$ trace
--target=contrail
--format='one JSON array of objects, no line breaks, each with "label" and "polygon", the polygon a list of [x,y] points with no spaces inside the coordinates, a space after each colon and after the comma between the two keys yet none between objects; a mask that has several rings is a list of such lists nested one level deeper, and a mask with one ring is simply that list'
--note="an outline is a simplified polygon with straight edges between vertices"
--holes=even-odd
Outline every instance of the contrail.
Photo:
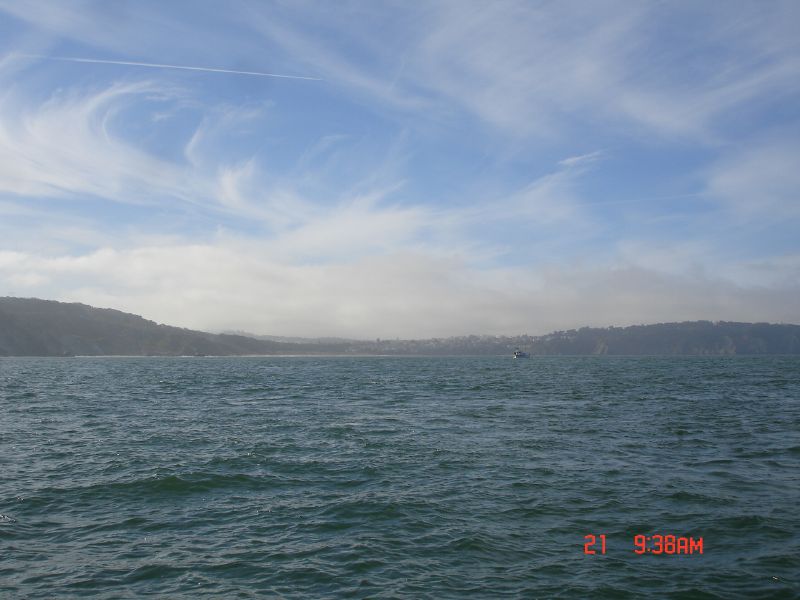
[{"label": "contrail", "polygon": [[27,54],[20,55],[21,56],[46,60],[50,60],[83,63],[104,64],[145,67],[149,68],[172,69],[231,74],[256,76],[317,81],[324,81],[323,79],[314,77],[258,72],[223,69],[203,67],[139,62],[96,59],[73,57],[48,56]]}]

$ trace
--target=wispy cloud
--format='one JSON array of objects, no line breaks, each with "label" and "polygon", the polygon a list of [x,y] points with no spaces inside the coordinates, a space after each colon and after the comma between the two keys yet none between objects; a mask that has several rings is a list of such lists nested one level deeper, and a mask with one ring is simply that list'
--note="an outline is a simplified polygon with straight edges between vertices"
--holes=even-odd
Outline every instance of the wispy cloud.
[{"label": "wispy cloud", "polygon": [[600,159],[604,153],[603,151],[594,151],[594,152],[566,158],[559,161],[559,165],[567,168],[571,168],[588,165]]},{"label": "wispy cloud", "polygon": [[797,219],[800,215],[800,171],[797,167],[800,162],[800,143],[789,131],[787,136],[783,134],[732,149],[724,154],[707,173],[707,193],[732,209],[739,218],[746,219],[774,220]]},{"label": "wispy cloud", "polygon": [[[326,74],[326,78],[350,95],[366,96],[374,103],[368,108],[379,113],[387,108],[409,111],[431,111],[435,104],[418,93],[394,86],[396,82],[380,70],[368,69],[354,56],[340,50],[336,45],[337,27],[349,27],[341,14],[323,13],[332,18],[324,27],[331,27],[326,36],[310,35],[297,27],[297,23],[316,21],[313,14],[305,14],[301,11],[292,19],[288,16],[282,19],[248,5],[240,14],[240,20],[264,38],[278,45],[283,52],[302,64],[308,65],[317,72]],[[380,48],[370,44],[368,48],[361,47],[356,51],[380,52]],[[385,39],[385,43],[392,44],[393,40]],[[374,105],[376,98],[380,104]],[[347,39],[354,41],[348,34]]]},{"label": "wispy cloud", "polygon": [[166,196],[191,202],[195,198],[193,181],[179,166],[158,158],[127,142],[112,131],[114,114],[134,97],[157,95],[167,96],[175,92],[148,82],[113,84],[102,91],[87,92],[67,91],[54,95],[44,103],[32,106],[26,98],[7,92],[0,100],[0,191],[18,195],[54,197],[83,194],[112,200],[135,203],[151,203]]},{"label": "wispy cloud", "polygon": [[[557,138],[578,134],[588,121],[612,130],[633,131],[640,129],[666,137],[684,137],[713,141],[719,134],[717,123],[748,101],[768,98],[774,91],[799,88],[794,76],[800,63],[800,53],[781,13],[738,5],[739,11],[711,10],[705,7],[644,4],[633,7],[628,3],[574,4],[533,5],[524,1],[465,7],[462,2],[430,2],[396,13],[369,16],[371,25],[388,33],[376,49],[373,36],[354,35],[347,12],[329,15],[313,36],[303,33],[297,24],[306,22],[301,13],[278,20],[253,10],[247,17],[252,26],[291,55],[321,72],[336,73],[335,79],[354,91],[398,109],[422,111],[441,120],[457,120],[457,107],[504,134]],[[671,27],[655,34],[652,23],[669,22],[685,33],[679,40],[671,38]],[[710,43],[726,60],[722,66],[718,54],[704,51]],[[393,35],[400,22],[407,28]],[[360,59],[361,54],[373,57],[368,63]],[[765,40],[764,31],[778,33]],[[348,45],[335,42],[346,38]]]},{"label": "wispy cloud", "polygon": [[[733,117],[742,104],[798,88],[796,74],[800,56],[790,24],[796,22],[796,6],[783,2],[770,11],[737,2],[735,11],[701,5],[630,4],[614,1],[598,4],[534,4],[519,2],[465,7],[462,2],[436,1],[383,9],[356,4],[327,9],[300,3],[267,11],[260,5],[242,1],[226,15],[198,6],[198,19],[190,25],[174,11],[157,11],[147,3],[127,19],[115,19],[113,11],[96,10],[90,5],[45,5],[0,1],[0,9],[65,37],[116,54],[156,58],[169,48],[219,64],[237,64],[270,50],[270,64],[301,65],[351,97],[361,98],[362,106],[377,112],[396,110],[413,113],[419,118],[456,121],[464,111],[500,133],[553,138],[574,135],[589,123],[616,130],[713,140],[719,136],[719,120]],[[191,63],[178,61],[80,59],[161,68],[183,68],[278,75],[285,71],[182,66]],[[146,48],[139,42],[142,28],[151,30]],[[164,42],[178,37],[184,41],[180,48]]]}]

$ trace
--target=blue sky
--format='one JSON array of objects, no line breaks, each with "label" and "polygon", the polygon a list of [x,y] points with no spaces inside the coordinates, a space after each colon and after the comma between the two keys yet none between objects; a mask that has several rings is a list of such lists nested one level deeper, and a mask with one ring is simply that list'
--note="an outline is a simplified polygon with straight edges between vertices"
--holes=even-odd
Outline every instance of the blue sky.
[{"label": "blue sky", "polygon": [[[118,308],[171,324],[210,330],[240,329],[264,334],[365,337],[426,337],[466,334],[540,334],[555,329],[697,319],[800,322],[800,40],[800,5],[795,2],[260,2],[0,2],[0,295],[34,296]],[[280,77],[123,65],[119,61],[275,74]]]}]

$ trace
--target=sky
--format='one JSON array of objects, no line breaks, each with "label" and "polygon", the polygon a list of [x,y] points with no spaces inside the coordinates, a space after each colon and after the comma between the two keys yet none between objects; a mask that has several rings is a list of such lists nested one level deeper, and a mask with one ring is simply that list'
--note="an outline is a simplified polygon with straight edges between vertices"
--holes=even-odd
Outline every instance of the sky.
[{"label": "sky", "polygon": [[237,330],[270,335],[411,338],[477,334],[541,334],[560,329],[703,319],[800,323],[800,2],[471,1],[355,2],[0,0],[0,295],[44,298],[114,308],[168,324],[211,331]]}]

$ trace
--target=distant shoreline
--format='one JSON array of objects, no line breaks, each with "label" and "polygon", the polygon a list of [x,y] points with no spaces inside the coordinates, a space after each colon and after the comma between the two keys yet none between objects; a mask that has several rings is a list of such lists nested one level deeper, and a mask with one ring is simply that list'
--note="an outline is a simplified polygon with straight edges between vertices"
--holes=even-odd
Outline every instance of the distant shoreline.
[{"label": "distant shoreline", "polygon": [[[139,359],[228,359],[251,358],[279,358],[283,359],[298,358],[383,358],[412,359],[419,358],[432,359],[507,358],[514,361],[513,356],[498,354],[376,354],[276,354],[220,355],[195,356],[189,355],[109,355],[78,355],[66,356],[44,355],[0,355],[0,360],[5,359]],[[607,360],[620,359],[644,359],[648,358],[659,359],[714,359],[789,358],[800,357],[798,353],[772,354],[606,354],[566,354],[534,355],[528,359],[515,361],[521,364],[535,362],[539,359],[553,359],[586,358]]]},{"label": "distant shoreline", "polygon": [[800,355],[800,325],[784,324],[697,321],[616,327],[571,329],[538,336],[522,335],[471,335],[445,338],[376,340],[372,341],[323,338],[277,341],[269,337],[234,334],[216,334],[159,324],[135,315],[111,309],[101,309],[77,303],[66,303],[30,298],[1,297],[0,302],[0,356],[39,357],[103,356],[162,357],[284,356],[289,357],[325,356],[337,357],[456,356],[511,356],[515,350],[525,351],[533,358],[540,356],[710,356],[743,355]]}]

